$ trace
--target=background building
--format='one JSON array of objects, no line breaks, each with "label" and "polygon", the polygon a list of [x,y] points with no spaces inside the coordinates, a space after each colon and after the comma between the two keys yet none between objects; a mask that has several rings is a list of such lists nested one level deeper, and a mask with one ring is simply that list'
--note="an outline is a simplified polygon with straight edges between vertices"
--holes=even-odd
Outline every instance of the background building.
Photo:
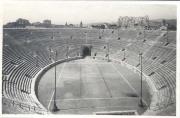
[{"label": "background building", "polygon": [[84,27],[83,26],[82,20],[80,23],[80,28]]},{"label": "background building", "polygon": [[51,27],[51,20],[44,20],[43,22],[43,26],[46,27]]},{"label": "background building", "polygon": [[4,27],[8,27],[21,28],[25,28],[26,26],[30,26],[31,25],[29,21],[29,20],[24,19],[20,18],[18,19],[14,22],[7,23]]}]

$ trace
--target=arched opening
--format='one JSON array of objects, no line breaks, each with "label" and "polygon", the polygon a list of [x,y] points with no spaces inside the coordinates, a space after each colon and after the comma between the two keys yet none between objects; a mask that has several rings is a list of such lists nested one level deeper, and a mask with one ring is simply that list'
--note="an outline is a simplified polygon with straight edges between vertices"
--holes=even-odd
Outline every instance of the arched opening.
[{"label": "arched opening", "polygon": [[85,57],[87,56],[91,56],[91,46],[82,46],[82,56]]}]

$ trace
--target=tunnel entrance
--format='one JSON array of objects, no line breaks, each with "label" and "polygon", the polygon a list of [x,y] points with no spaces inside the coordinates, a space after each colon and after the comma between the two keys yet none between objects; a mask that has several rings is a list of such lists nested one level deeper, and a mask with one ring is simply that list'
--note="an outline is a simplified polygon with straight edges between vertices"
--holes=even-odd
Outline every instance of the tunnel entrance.
[{"label": "tunnel entrance", "polygon": [[91,50],[92,46],[90,45],[83,45],[81,49],[81,55],[82,57],[91,56]]}]

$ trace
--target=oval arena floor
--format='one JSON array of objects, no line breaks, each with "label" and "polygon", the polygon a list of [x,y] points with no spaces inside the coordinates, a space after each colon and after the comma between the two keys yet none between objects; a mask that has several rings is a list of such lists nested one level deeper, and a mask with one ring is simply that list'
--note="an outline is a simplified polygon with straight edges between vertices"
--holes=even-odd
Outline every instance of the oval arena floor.
[{"label": "oval arena floor", "polygon": [[[143,80],[143,100],[146,107],[139,107],[140,85],[140,78],[139,74],[135,73],[131,70],[120,64],[112,62],[108,62],[104,60],[97,59],[93,59],[90,57],[86,57],[85,59],[81,59],[73,61],[62,63],[56,66],[57,68],[57,85],[56,102],[57,106],[60,110],[54,113],[61,114],[94,114],[98,112],[126,111],[132,110],[137,112],[139,114],[143,113],[147,109],[150,102],[151,97],[149,93],[149,89],[147,83]],[[54,72],[55,72],[54,67],[46,72],[42,77],[39,83],[38,88],[37,95],[39,100],[48,110],[52,110],[54,99],[53,100],[54,94],[54,77],[55,79]]]}]

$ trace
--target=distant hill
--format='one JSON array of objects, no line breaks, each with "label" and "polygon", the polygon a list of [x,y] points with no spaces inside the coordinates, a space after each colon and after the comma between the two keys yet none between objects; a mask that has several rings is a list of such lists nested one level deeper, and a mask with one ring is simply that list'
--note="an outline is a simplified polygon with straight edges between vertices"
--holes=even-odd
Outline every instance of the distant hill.
[{"label": "distant hill", "polygon": [[[165,19],[165,20],[168,25],[168,29],[171,30],[176,30],[177,28],[177,20],[175,19]],[[163,19],[153,19],[155,20],[150,20],[150,22],[152,22],[154,24],[160,25],[161,24]]]},{"label": "distant hill", "polygon": [[173,19],[165,21],[169,24],[168,29],[172,30],[176,30],[177,28],[177,20]]}]

